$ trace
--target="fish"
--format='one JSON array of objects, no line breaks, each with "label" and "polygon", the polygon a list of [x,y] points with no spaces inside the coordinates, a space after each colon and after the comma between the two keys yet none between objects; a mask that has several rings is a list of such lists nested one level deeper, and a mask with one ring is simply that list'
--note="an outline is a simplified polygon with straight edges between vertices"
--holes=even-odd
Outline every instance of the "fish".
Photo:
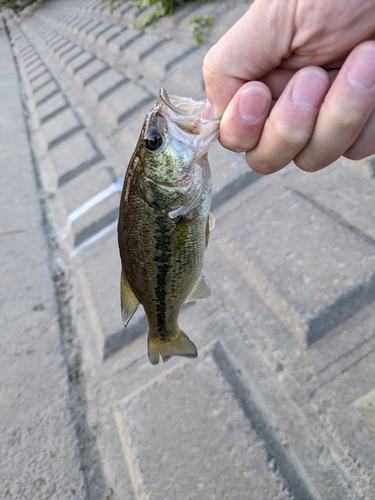
[{"label": "fish", "polygon": [[149,362],[157,365],[161,356],[164,362],[174,356],[197,357],[197,347],[180,328],[178,322],[181,307],[187,302],[211,296],[212,292],[202,271],[204,254],[215,219],[210,214],[212,179],[207,153],[210,146],[218,137],[220,120],[208,120],[204,118],[205,101],[199,101],[170,94],[161,87],[157,101],[146,115],[136,147],[127,168],[120,201],[118,228],[118,242],[121,261],[121,312],[125,328],[141,303],[149,325],[147,341]]}]

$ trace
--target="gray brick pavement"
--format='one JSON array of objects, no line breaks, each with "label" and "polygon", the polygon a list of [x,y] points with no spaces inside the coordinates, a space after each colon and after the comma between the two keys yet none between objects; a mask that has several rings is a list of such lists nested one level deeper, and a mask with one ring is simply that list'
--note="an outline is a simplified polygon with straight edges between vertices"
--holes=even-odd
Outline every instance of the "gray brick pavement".
[{"label": "gray brick pavement", "polygon": [[[130,26],[142,14],[131,7],[131,2],[110,7],[106,1],[52,1],[47,3],[10,32],[30,115],[31,138],[52,225],[52,234],[66,256],[73,291],[69,314],[78,333],[86,386],[88,428],[95,442],[90,451],[100,457],[101,468],[89,472],[91,455],[82,455],[89,499],[182,498],[274,499],[279,498],[340,500],[373,498],[375,445],[372,411],[374,400],[374,365],[375,235],[372,222],[375,214],[373,170],[371,160],[358,163],[341,161],[315,175],[305,174],[292,166],[266,179],[247,169],[243,156],[228,152],[216,144],[210,154],[214,177],[213,209],[217,222],[207,253],[204,269],[216,295],[181,310],[181,325],[197,345],[200,354],[196,361],[170,360],[167,365],[149,366],[146,353],[146,320],[141,308],[126,329],[122,328],[119,311],[119,259],[115,234],[120,185],[144,117],[162,85],[173,93],[200,98],[205,96],[200,66],[207,50],[249,6],[242,0],[185,5],[171,18],[140,31]],[[201,48],[192,43],[189,17],[213,14],[214,24]]]}]

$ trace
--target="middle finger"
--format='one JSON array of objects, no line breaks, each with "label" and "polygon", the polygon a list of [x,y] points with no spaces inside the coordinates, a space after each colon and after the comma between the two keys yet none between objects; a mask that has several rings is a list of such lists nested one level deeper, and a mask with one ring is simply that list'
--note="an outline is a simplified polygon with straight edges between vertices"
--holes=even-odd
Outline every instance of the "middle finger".
[{"label": "middle finger", "polygon": [[291,79],[273,108],[264,126],[263,131],[257,146],[246,154],[247,161],[250,167],[260,173],[267,174],[277,171],[287,165],[302,150],[309,140],[313,131],[318,112],[330,85],[329,77],[323,69],[316,67],[307,67],[297,72]]}]

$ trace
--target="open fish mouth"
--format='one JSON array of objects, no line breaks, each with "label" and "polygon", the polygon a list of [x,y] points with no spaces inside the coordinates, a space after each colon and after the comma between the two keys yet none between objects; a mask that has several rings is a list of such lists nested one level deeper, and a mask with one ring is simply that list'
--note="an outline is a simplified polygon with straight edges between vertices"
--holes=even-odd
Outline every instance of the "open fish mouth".
[{"label": "open fish mouth", "polygon": [[206,102],[205,100],[197,101],[187,97],[182,97],[170,94],[162,87],[159,93],[159,98],[156,105],[159,109],[161,114],[166,118],[170,126],[169,131],[173,137],[174,133],[181,139],[181,136],[172,124],[176,125],[180,130],[191,136],[196,136],[196,139],[186,137],[182,142],[193,142],[197,149],[198,157],[207,152],[209,146],[219,137],[219,131],[220,119],[212,120],[208,120],[203,118]]}]

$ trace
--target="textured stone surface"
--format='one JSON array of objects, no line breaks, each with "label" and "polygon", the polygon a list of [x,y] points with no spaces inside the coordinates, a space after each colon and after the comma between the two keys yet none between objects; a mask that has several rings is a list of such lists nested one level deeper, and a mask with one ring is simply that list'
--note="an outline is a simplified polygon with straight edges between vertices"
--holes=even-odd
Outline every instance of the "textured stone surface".
[{"label": "textured stone surface", "polygon": [[65,184],[95,164],[103,158],[103,156],[96,146],[91,137],[85,131],[81,131],[56,145],[51,152],[51,157],[55,165],[56,170],[58,174],[60,186]]},{"label": "textured stone surface", "polygon": [[137,85],[131,82],[129,82],[122,86],[118,90],[107,97],[103,102],[101,108],[113,125],[118,125],[135,112],[144,103],[152,98],[149,93]]},{"label": "textured stone surface", "polygon": [[[261,498],[284,499],[289,498],[279,475],[273,471],[264,443],[253,430],[223,373],[223,368],[215,357],[215,351],[220,349],[220,345],[214,345],[202,352],[199,360],[189,364],[182,362],[118,404],[116,409],[118,426],[134,487],[140,498],[171,499],[182,497],[187,499],[204,498],[227,499],[257,499]],[[162,422],[156,416],[161,413],[165,416]],[[182,436],[188,437],[181,446]],[[160,476],[160,465],[165,473]],[[209,480],[214,473],[215,481]]]},{"label": "textured stone surface", "polygon": [[[309,344],[336,326],[375,299],[375,244],[358,232],[347,226],[344,222],[294,191],[288,191],[261,212],[254,212],[240,219],[233,218],[229,224],[236,230],[230,241],[222,243],[226,255],[233,254],[233,264],[237,260],[238,264],[245,269],[247,278],[267,304],[299,339]],[[293,226],[304,229],[296,231],[286,229],[284,221],[293,221]]]},{"label": "textured stone surface", "polygon": [[92,64],[89,65],[76,74],[75,77],[76,82],[84,88],[88,83],[93,82],[97,78],[104,73],[110,69],[103,61],[99,60],[95,60]]},{"label": "textured stone surface", "polygon": [[96,78],[91,82],[87,86],[86,92],[95,103],[97,103],[101,101],[119,88],[126,83],[127,79],[121,74],[113,70],[110,70]]},{"label": "textured stone surface", "polygon": [[52,149],[62,142],[66,139],[72,136],[84,127],[79,120],[74,112],[70,109],[67,109],[55,117],[43,126],[43,131],[45,135],[48,149]]},{"label": "textured stone surface", "polygon": [[142,35],[142,31],[136,30],[128,29],[113,40],[109,44],[109,49],[114,53],[118,54],[122,51],[128,46],[135,41]]}]

